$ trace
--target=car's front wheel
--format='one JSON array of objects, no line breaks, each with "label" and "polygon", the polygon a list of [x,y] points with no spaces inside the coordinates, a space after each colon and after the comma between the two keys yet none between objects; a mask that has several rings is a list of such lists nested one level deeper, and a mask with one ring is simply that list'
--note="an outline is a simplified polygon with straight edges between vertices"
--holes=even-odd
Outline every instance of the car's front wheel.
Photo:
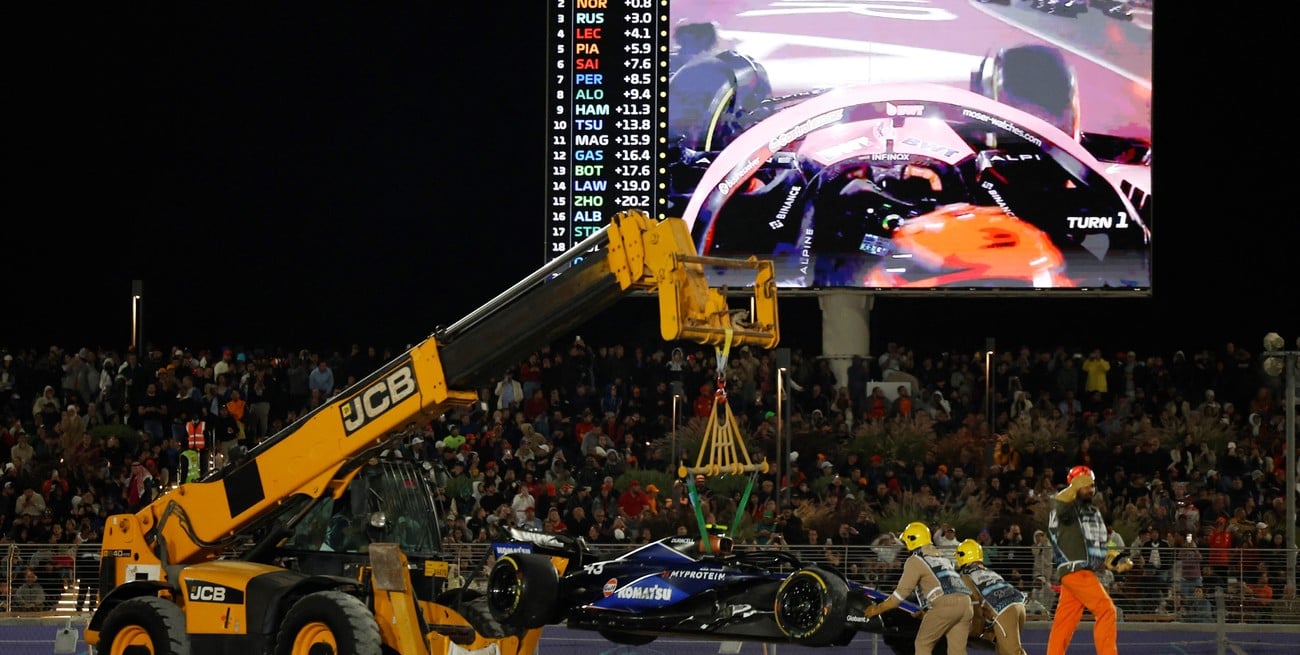
[{"label": "car's front wheel", "polygon": [[558,600],[558,575],[549,557],[527,553],[515,553],[500,558],[493,566],[489,574],[486,595],[489,609],[499,622],[513,627],[529,629],[540,627],[548,623],[555,614]]},{"label": "car's front wheel", "polygon": [[839,575],[818,567],[808,567],[794,572],[782,582],[776,593],[774,608],[776,622],[782,633],[791,639],[810,646],[828,645],[839,637],[844,628],[843,618],[846,610],[848,589],[847,584]]}]

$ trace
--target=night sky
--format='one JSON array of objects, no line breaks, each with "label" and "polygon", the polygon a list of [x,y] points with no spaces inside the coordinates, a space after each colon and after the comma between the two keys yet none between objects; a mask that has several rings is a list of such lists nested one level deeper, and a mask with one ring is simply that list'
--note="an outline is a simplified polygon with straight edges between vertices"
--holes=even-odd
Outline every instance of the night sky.
[{"label": "night sky", "polygon": [[[544,2],[478,3],[407,3],[398,11],[357,2],[248,10],[124,5],[79,14],[73,26],[61,15],[35,17],[29,24],[40,43],[10,48],[16,95],[10,141],[18,146],[5,234],[7,303],[0,346],[124,347],[129,340],[131,280],[144,280],[146,340],[195,347],[275,345],[344,349],[352,343],[398,346],[416,341],[487,301],[542,264]],[[1155,295],[1147,299],[878,299],[872,319],[873,342],[981,344],[987,335],[1008,343],[1147,348],[1160,352],[1237,342],[1256,352],[1263,333],[1300,334],[1295,285],[1296,209],[1284,193],[1293,186],[1294,121],[1260,91],[1287,67],[1259,67],[1278,46],[1254,44],[1250,57],[1227,27],[1247,28],[1256,18],[1203,12],[1184,3],[1165,3],[1158,15],[1156,39]],[[815,301],[801,297],[782,303],[786,344],[818,348],[821,323]],[[590,327],[594,335],[653,315],[651,302],[630,299],[612,316]]]}]

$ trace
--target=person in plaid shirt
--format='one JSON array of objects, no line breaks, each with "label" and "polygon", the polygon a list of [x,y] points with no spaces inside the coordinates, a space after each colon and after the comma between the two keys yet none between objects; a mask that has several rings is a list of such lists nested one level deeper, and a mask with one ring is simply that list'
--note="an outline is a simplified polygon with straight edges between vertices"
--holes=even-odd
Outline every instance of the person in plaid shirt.
[{"label": "person in plaid shirt", "polygon": [[1093,474],[1089,467],[1081,465],[1072,468],[1067,475],[1068,486],[1055,495],[1048,521],[1048,535],[1052,546],[1055,571],[1061,586],[1059,601],[1052,622],[1047,651],[1047,655],[1065,655],[1085,608],[1094,615],[1094,643],[1098,655],[1117,655],[1117,618],[1115,605],[1099,578],[1106,570],[1121,574],[1131,568],[1132,562],[1119,551],[1107,552],[1108,531],[1100,510],[1092,505],[1096,491]]}]

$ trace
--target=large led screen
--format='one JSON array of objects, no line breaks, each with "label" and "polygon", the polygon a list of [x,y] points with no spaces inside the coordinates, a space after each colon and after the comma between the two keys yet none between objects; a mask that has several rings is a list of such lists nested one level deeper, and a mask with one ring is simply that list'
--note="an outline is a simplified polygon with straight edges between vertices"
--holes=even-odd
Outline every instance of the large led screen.
[{"label": "large led screen", "polygon": [[1033,293],[1050,289],[1147,293],[1151,284],[1151,53],[1153,12],[1149,6],[1112,2],[942,0],[841,2],[554,0],[551,161],[548,251],[560,252],[625,208],[685,219],[700,255],[773,258],[781,288],[862,288],[885,292],[990,290]]}]

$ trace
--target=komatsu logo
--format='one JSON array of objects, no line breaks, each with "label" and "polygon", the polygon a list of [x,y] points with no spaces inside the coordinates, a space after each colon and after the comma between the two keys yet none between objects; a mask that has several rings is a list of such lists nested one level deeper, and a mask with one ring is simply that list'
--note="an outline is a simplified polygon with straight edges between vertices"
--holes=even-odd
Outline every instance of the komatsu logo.
[{"label": "komatsu logo", "polygon": [[652,586],[650,587],[626,587],[618,590],[615,594],[619,599],[648,600],[671,600],[672,589],[668,588]]},{"label": "komatsu logo", "polygon": [[412,363],[408,361],[361,391],[345,402],[340,409],[345,433],[349,436],[419,391]]},{"label": "komatsu logo", "polygon": [[187,599],[193,602],[236,603],[243,603],[243,593],[239,590],[216,584],[190,581]]}]

